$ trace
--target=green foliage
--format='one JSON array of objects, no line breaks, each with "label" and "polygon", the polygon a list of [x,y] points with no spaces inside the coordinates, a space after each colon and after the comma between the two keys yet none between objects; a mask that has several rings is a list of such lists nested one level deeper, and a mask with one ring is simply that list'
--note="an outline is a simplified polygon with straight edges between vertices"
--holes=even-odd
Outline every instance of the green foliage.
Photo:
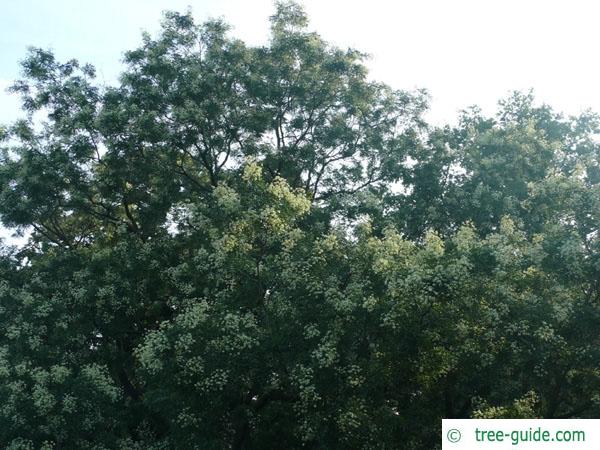
[{"label": "green foliage", "polygon": [[426,93],[397,91],[368,79],[363,53],[333,47],[307,28],[308,18],[296,3],[277,3],[268,46],[251,47],[231,37],[220,20],[197,25],[190,14],[166,13],[161,33],[127,54],[119,85],[102,89],[95,84],[93,67],[73,61],[59,63],[50,52],[34,48],[23,62],[23,79],[13,85],[30,117],[1,129],[0,216],[3,224],[30,236],[23,248],[2,247],[0,263],[0,444],[8,449],[53,448],[102,449],[439,448],[440,418],[597,417],[600,412],[600,239],[600,156],[598,118],[590,112],[570,119],[535,103],[532,94],[516,93],[500,103],[496,117],[485,117],[475,108],[465,112],[456,127],[431,128],[420,118],[427,105]]}]

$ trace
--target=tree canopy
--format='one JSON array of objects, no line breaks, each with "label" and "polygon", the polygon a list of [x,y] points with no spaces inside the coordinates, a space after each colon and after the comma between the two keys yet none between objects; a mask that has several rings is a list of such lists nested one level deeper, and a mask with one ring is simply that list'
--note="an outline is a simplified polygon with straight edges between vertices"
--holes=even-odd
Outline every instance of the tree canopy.
[{"label": "tree canopy", "polygon": [[271,19],[271,37],[265,46],[250,46],[232,37],[225,22],[215,20],[197,24],[190,13],[167,12],[158,36],[144,35],[141,47],[126,53],[120,83],[107,87],[96,82],[94,68],[74,60],[60,63],[49,50],[32,49],[22,63],[23,78],[13,84],[28,118],[0,128],[0,218],[3,225],[30,235],[23,247],[3,245],[0,256],[0,444],[7,449],[421,449],[440,448],[441,418],[600,417],[600,121],[593,112],[567,118],[535,100],[531,93],[515,93],[499,103],[497,115],[488,117],[475,107],[465,111],[454,126],[432,126],[423,119],[429,102],[426,91],[400,91],[369,79],[363,52],[333,46],[309,29],[307,16],[297,3],[279,2]]}]

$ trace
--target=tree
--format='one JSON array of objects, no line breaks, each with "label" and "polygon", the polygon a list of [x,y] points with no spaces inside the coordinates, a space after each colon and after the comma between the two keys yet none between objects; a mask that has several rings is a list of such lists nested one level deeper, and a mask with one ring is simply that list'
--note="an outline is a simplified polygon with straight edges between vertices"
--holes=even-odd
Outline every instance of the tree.
[{"label": "tree", "polygon": [[427,106],[427,93],[398,91],[368,79],[362,52],[335,48],[307,29],[307,18],[299,4],[277,2],[268,46],[251,47],[231,37],[222,21],[196,24],[190,14],[166,13],[161,33],[125,55],[126,68],[117,86],[97,87],[92,66],[57,61],[51,52],[33,48],[23,63],[23,79],[13,85],[29,118],[3,128],[0,167],[0,215],[3,225],[31,234],[22,248],[4,246],[0,258],[0,420],[0,443],[7,448],[240,449],[295,448],[439,448],[441,417],[595,417],[599,412],[599,177],[598,117],[591,113],[568,119],[519,92],[502,102],[497,117],[485,117],[475,108],[464,113],[456,127],[429,127],[421,117]]}]

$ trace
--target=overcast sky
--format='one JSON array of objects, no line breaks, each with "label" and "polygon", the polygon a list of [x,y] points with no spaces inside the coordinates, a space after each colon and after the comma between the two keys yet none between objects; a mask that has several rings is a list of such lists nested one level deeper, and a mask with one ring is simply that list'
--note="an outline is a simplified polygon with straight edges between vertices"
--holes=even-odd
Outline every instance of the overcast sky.
[{"label": "overcast sky", "polygon": [[[477,103],[487,111],[492,111],[498,99],[514,89],[525,90],[533,87],[538,99],[572,115],[588,107],[600,112],[600,64],[598,57],[600,2],[589,1],[481,0],[399,0],[393,1],[305,0],[304,4],[311,19],[311,26],[328,40],[345,47],[350,46],[372,54],[369,64],[373,78],[400,89],[427,88],[432,96],[430,119],[437,123],[452,121],[458,110]],[[157,32],[162,11],[166,9],[184,10],[189,5],[200,22],[209,17],[223,17],[234,26],[233,34],[253,44],[261,44],[267,39],[269,15],[274,11],[271,0],[26,0],[12,1],[4,0],[0,19],[0,123],[10,122],[17,115],[18,102],[4,93],[4,89],[19,73],[18,61],[23,58],[28,46],[52,48],[60,59],[76,58],[96,65],[101,81],[113,83],[122,67],[120,61],[124,51],[133,48],[139,43],[142,30]]]}]

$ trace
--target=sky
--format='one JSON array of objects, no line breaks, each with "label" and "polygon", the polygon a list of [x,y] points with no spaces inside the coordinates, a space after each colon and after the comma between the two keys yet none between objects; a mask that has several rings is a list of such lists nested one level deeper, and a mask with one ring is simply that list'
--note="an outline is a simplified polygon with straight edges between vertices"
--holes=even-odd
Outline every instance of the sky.
[{"label": "sky", "polygon": [[[568,114],[576,114],[588,108],[600,112],[600,61],[597,53],[600,31],[597,21],[600,11],[600,2],[577,0],[560,1],[517,0],[376,0],[362,1],[336,0],[304,0],[304,5],[311,20],[311,28],[317,31],[327,40],[343,47],[352,47],[370,54],[368,62],[372,78],[398,89],[427,88],[431,96],[431,110],[428,117],[435,124],[455,121],[458,111],[476,103],[487,112],[493,112],[497,101],[513,90],[533,89],[539,101],[547,103]],[[267,0],[1,0],[0,29],[0,123],[8,123],[19,115],[18,99],[5,93],[5,88],[20,75],[18,61],[24,57],[28,46],[51,48],[60,60],[74,58],[95,64],[101,83],[114,84],[122,68],[121,61],[124,52],[139,45],[142,30],[154,33],[158,31],[162,13],[166,9],[184,11],[189,5],[198,21],[221,16],[233,26],[233,34],[251,44],[262,44],[268,40],[268,18],[273,12],[273,1]]]}]

